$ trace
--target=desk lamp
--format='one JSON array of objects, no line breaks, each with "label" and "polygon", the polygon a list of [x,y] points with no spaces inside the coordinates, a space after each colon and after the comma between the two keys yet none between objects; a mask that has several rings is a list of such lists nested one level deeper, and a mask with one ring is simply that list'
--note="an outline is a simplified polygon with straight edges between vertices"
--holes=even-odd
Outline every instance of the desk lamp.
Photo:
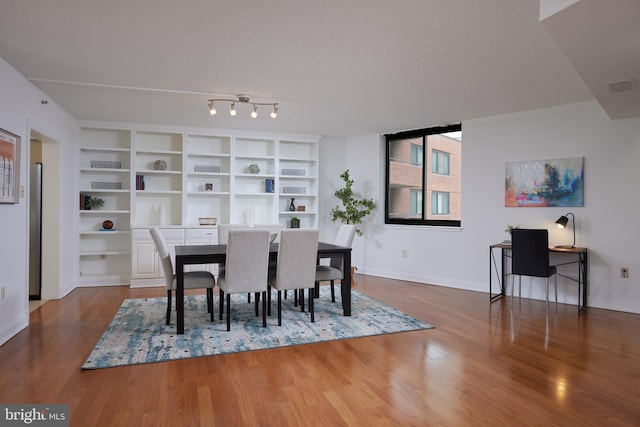
[{"label": "desk lamp", "polygon": [[565,228],[567,225],[569,220],[568,215],[571,215],[572,219],[573,227],[573,244],[571,245],[567,245],[557,246],[559,247],[570,248],[574,248],[575,246],[575,217],[573,213],[570,212],[562,216],[555,222],[558,226],[560,228]]}]

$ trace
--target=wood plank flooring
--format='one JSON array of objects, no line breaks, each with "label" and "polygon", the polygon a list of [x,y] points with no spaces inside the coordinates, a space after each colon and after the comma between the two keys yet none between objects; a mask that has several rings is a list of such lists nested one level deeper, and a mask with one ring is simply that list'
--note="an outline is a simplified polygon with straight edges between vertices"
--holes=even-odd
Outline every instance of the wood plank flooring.
[{"label": "wood plank flooring", "polygon": [[78,288],[61,301],[49,301],[31,314],[31,325],[0,348],[0,403],[69,403],[72,426],[500,426],[640,426],[640,315],[590,308],[579,318],[573,305],[550,306],[548,315],[544,302],[516,299],[512,310],[508,298],[489,304],[488,294],[360,275],[355,275],[357,289],[436,326],[436,329],[154,364],[87,371],[79,369],[115,313],[124,298],[165,295],[163,288],[133,289],[126,287]]}]

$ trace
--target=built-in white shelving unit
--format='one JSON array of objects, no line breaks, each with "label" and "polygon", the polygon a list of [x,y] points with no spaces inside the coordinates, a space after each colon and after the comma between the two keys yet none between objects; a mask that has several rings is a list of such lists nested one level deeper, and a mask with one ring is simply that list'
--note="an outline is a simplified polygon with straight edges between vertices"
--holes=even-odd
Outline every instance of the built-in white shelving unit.
[{"label": "built-in white shelving unit", "polygon": [[[153,225],[161,228],[170,246],[181,244],[204,244],[217,242],[217,228],[200,226],[198,218],[215,217],[219,223],[279,223],[289,228],[292,216],[299,217],[303,228],[318,227],[318,136],[263,135],[257,132],[216,131],[169,128],[162,126],[139,126],[101,122],[80,121],[80,134],[78,193],[82,196],[100,196],[105,202],[104,206],[95,210],[78,209],[79,281],[88,284],[161,284],[161,270],[148,230]],[[116,231],[103,231],[100,224],[107,219],[115,223]],[[296,211],[289,210],[292,197]]]}]

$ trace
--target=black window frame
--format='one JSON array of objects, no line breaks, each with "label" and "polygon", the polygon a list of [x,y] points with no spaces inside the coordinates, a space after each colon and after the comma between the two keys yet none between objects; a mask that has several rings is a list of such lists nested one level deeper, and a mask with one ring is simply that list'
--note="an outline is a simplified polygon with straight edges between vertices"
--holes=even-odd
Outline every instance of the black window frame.
[{"label": "black window frame", "polygon": [[[385,134],[385,204],[384,208],[385,214],[385,224],[411,225],[443,227],[461,227],[461,220],[427,219],[426,216],[428,215],[426,207],[426,184],[424,181],[424,177],[427,171],[427,159],[428,147],[425,139],[429,135],[462,131],[462,126],[460,122],[459,124],[432,127],[422,129],[399,132],[391,134]],[[402,218],[391,218],[389,215],[389,198],[390,150],[390,142],[398,140],[412,139],[413,138],[423,138],[423,153],[422,168],[423,172],[422,219]]]}]

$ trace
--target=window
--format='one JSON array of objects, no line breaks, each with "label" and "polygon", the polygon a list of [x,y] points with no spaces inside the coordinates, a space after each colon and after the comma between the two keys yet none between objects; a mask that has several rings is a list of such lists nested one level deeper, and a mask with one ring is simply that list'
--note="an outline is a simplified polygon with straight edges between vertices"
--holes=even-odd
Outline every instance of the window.
[{"label": "window", "polygon": [[445,175],[449,175],[449,154],[442,151],[437,150],[433,149],[432,152],[432,172],[438,174]]},{"label": "window", "polygon": [[410,161],[412,165],[421,166],[423,163],[423,149],[422,145],[415,144],[411,144],[411,159]]},{"label": "window", "polygon": [[445,215],[449,214],[449,198],[450,194],[447,192],[441,192],[433,191],[431,199],[431,213],[435,215]]},{"label": "window", "polygon": [[385,216],[385,223],[394,224],[444,226],[460,227],[461,223],[461,153],[462,137],[461,124],[442,127],[437,127],[386,135]]}]

